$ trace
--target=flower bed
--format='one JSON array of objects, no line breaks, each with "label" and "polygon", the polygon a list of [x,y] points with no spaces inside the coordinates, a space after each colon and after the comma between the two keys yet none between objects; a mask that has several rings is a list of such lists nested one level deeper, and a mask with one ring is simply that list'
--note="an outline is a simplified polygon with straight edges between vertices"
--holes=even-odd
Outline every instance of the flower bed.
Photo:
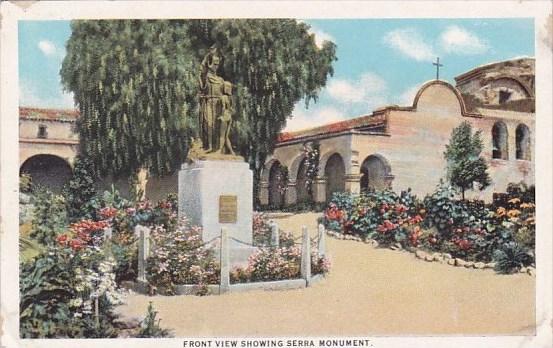
[{"label": "flower bed", "polygon": [[[191,226],[186,221],[182,221],[175,230],[167,230],[159,226],[154,227],[151,234],[153,243],[152,255],[148,260],[148,281],[150,286],[159,293],[170,295],[193,292],[202,295],[215,292],[215,287],[220,281],[220,267],[215,261],[213,249],[203,245],[200,228]],[[279,246],[270,246],[271,229],[267,221],[262,214],[255,213],[253,221],[254,244],[259,245],[258,250],[250,256],[247,267],[234,267],[229,274],[232,284],[276,281],[300,278],[301,251],[290,233],[279,232]],[[327,273],[331,267],[328,259],[314,251],[311,256],[311,271],[314,275]],[[311,247],[316,251],[316,244]]]},{"label": "flower bed", "polygon": [[219,284],[220,265],[215,261],[214,252],[210,247],[204,247],[201,235],[201,228],[190,225],[186,219],[182,219],[174,229],[167,229],[161,225],[153,226],[151,237],[153,244],[152,251],[147,263],[147,272],[149,285],[155,290],[159,289],[164,294],[175,294],[175,286],[185,284],[192,284],[197,285],[199,294],[205,293],[206,284]]},{"label": "flower bed", "polygon": [[[147,202],[132,204],[120,197],[116,191],[107,192],[87,203],[91,208],[83,217],[75,219],[68,226],[67,211],[63,197],[54,195],[46,190],[37,190],[34,215],[29,234],[29,241],[40,245],[35,256],[21,259],[20,276],[20,334],[24,338],[69,337],[116,337],[125,330],[126,334],[135,335],[134,330],[140,330],[139,325],[129,329],[129,323],[123,323],[115,315],[114,308],[121,301],[120,283],[126,279],[134,279],[136,275],[136,240],[133,230],[136,223],[157,224],[164,227],[173,225],[176,220],[176,206],[170,206],[170,200],[165,200],[154,206]],[[108,231],[112,238],[106,238]]]},{"label": "flower bed", "polygon": [[430,253],[445,253],[453,258],[475,263],[494,263],[497,271],[501,273],[513,273],[534,265],[535,223],[535,205],[532,197],[523,190],[514,190],[501,200],[507,206],[487,205],[478,201],[460,201],[454,199],[455,193],[451,187],[440,185],[435,192],[421,201],[407,190],[398,195],[390,191],[378,192],[369,192],[358,195],[343,193],[335,195],[325,211],[323,222],[327,228],[347,236],[355,236],[365,240],[373,240],[380,245],[413,250],[419,248]]}]

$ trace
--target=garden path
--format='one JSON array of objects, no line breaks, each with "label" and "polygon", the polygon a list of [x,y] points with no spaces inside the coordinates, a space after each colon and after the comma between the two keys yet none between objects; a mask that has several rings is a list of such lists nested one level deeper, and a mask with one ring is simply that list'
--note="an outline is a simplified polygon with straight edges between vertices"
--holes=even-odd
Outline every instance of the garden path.
[{"label": "garden path", "polygon": [[[125,316],[143,317],[150,300],[159,312],[161,326],[173,329],[176,337],[221,336],[363,336],[412,334],[419,335],[454,334],[530,334],[534,333],[535,278],[525,274],[499,275],[490,270],[481,270],[458,268],[442,264],[420,261],[410,253],[385,249],[375,249],[366,244],[348,240],[338,240],[328,237],[327,249],[332,261],[331,271],[326,279],[306,289],[283,291],[257,291],[202,297],[193,296],[151,297],[135,294],[129,295],[125,304],[117,309]],[[298,233],[305,224],[315,237],[317,213],[306,213],[279,219],[280,228]]]}]

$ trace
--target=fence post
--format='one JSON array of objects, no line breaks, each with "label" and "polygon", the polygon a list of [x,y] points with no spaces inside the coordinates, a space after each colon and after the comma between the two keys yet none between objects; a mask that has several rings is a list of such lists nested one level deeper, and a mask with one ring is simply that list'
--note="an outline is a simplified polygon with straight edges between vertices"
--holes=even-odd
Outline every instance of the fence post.
[{"label": "fence post", "polygon": [[302,247],[301,258],[301,276],[306,282],[306,286],[309,286],[311,275],[311,253],[310,249],[311,244],[308,231],[306,226],[302,226]]},{"label": "fence post", "polygon": [[103,233],[104,237],[104,241],[111,240],[113,233],[112,227],[106,227],[108,228],[104,228]]},{"label": "fence post", "polygon": [[318,252],[320,256],[325,256],[326,244],[326,233],[325,228],[323,224],[319,224],[318,227]]},{"label": "fence post", "polygon": [[150,229],[140,225],[135,226],[135,231],[139,236],[138,264],[138,281],[141,282],[146,283],[147,281],[146,275],[147,261],[150,251]]},{"label": "fence post", "polygon": [[221,235],[220,266],[220,294],[228,292],[230,289],[230,276],[229,257],[228,232],[226,228],[221,228]]},{"label": "fence post", "polygon": [[280,246],[279,245],[279,231],[278,224],[275,222],[271,222],[271,246],[276,247]]},{"label": "fence post", "polygon": [[99,317],[99,300],[97,294],[94,299],[94,310],[95,322],[96,328],[99,328],[100,324]]}]

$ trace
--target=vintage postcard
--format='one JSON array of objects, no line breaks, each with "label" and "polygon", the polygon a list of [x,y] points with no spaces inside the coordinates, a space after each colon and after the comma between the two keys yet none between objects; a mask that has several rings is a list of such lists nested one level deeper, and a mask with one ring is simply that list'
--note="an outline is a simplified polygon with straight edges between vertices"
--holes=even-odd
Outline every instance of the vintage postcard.
[{"label": "vintage postcard", "polygon": [[1,23],[1,343],[2,347],[278,347],[550,347],[552,343],[551,291],[552,13],[551,2],[214,2],[28,2],[2,2]]}]

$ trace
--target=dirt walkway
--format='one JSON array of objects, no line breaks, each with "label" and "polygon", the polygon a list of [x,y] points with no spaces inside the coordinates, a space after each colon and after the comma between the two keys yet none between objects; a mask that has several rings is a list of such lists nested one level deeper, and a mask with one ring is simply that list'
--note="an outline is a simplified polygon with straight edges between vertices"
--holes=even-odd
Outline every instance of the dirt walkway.
[{"label": "dirt walkway", "polygon": [[[384,249],[374,249],[364,243],[327,238],[327,249],[332,259],[332,270],[326,279],[310,288],[290,291],[260,291],[203,297],[187,296],[172,297],[133,295],[129,296],[126,305],[120,307],[121,312],[130,316],[143,316],[149,301],[153,302],[162,319],[162,326],[172,328],[177,337],[220,336],[355,336],[457,334],[532,334],[534,330],[535,279],[525,274],[505,276],[499,275],[490,270],[473,270],[417,260],[412,254]],[[305,223],[315,235],[316,214],[302,214],[278,220],[282,229],[298,231]]]}]

